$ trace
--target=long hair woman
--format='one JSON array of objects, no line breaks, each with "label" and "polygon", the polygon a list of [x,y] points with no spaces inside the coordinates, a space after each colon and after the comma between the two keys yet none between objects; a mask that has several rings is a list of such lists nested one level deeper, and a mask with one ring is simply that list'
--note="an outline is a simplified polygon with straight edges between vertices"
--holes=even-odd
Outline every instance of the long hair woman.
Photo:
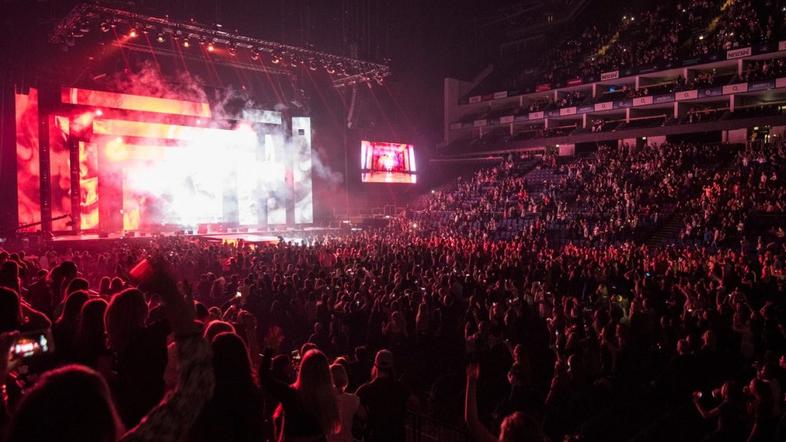
[{"label": "long hair woman", "polygon": [[[209,347],[199,332],[199,326],[193,322],[194,314],[192,303],[188,302],[173,289],[168,289],[166,293],[162,293],[170,326],[175,337],[181,370],[179,383],[171,395],[150,410],[140,424],[127,431],[121,420],[108,386],[103,376],[91,369],[80,365],[70,365],[45,373],[23,398],[11,417],[6,434],[6,442],[132,442],[141,441],[178,442],[194,421],[205,402],[213,395],[214,380]],[[0,353],[7,353],[13,340],[8,340],[9,334],[0,334]],[[0,382],[7,376],[7,364],[0,363]]]},{"label": "long hair woman", "polygon": [[247,442],[259,440],[264,430],[264,401],[260,390],[255,380],[245,344],[239,336],[233,332],[221,332],[212,339],[213,363],[216,384],[213,396],[203,409],[196,423],[192,428],[190,440],[194,442],[204,441]]},{"label": "long hair woman", "polygon": [[341,425],[336,393],[331,376],[327,357],[319,350],[309,350],[302,358],[297,379],[294,384],[288,385],[275,379],[271,375],[272,348],[278,347],[282,340],[278,339],[275,345],[271,345],[271,339],[266,339],[267,348],[260,369],[260,381],[264,389],[281,402],[284,413],[284,423],[278,435],[278,441],[326,441],[328,435],[334,435],[340,431]]},{"label": "long hair woman", "polygon": [[64,361],[72,362],[73,353],[73,344],[81,309],[84,304],[88,301],[89,297],[86,291],[81,290],[77,290],[67,296],[62,310],[58,318],[53,325],[52,330],[55,340],[57,344],[56,348],[57,360]]},{"label": "long hair woman", "polygon": [[98,298],[89,300],[82,306],[76,329],[73,348],[75,361],[92,368],[105,375],[110,372],[112,357],[106,343],[106,334],[104,322],[104,317],[108,304],[105,300]]},{"label": "long hair woman", "polygon": [[164,373],[167,362],[167,331],[165,323],[148,324],[148,307],[142,292],[132,288],[114,295],[105,312],[104,320],[110,349],[115,354],[117,376],[113,386],[113,392],[117,402],[121,418],[127,427],[133,427],[164,396]]}]

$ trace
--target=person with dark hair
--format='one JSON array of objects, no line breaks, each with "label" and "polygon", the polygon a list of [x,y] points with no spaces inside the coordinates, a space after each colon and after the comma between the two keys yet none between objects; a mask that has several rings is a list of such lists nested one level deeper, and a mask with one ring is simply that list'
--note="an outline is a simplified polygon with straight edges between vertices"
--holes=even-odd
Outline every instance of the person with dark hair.
[{"label": "person with dark hair", "polygon": [[349,377],[349,384],[347,388],[350,391],[354,391],[361,385],[369,381],[372,365],[369,360],[367,347],[363,346],[357,346],[354,351],[354,356],[347,369]]},{"label": "person with dark hair", "polygon": [[508,416],[502,421],[498,439],[483,425],[478,415],[477,404],[477,385],[480,374],[480,364],[472,364],[467,367],[467,380],[465,398],[465,421],[472,439],[477,442],[546,442],[546,438],[540,426],[535,420],[521,412],[517,411]]},{"label": "person with dark hair", "polygon": [[[194,421],[203,405],[212,394],[214,383],[209,347],[199,333],[199,326],[193,322],[194,313],[190,304],[169,285],[168,292],[164,295],[168,319],[177,343],[181,369],[179,385],[173,393],[147,413],[138,425],[126,431],[118,413],[107,383],[100,374],[84,366],[70,365],[46,373],[22,399],[10,421],[6,441],[11,442],[138,442],[146,441],[177,442]],[[7,370],[6,364],[0,364],[0,376],[5,377]]]},{"label": "person with dark hair", "polygon": [[356,393],[367,413],[366,441],[399,441],[404,440],[405,432],[405,421],[408,407],[415,408],[416,401],[406,386],[395,377],[393,353],[388,350],[384,349],[377,352],[371,374],[371,381],[360,386]]},{"label": "person with dark hair", "polygon": [[94,369],[105,376],[111,371],[112,363],[112,356],[107,346],[104,317],[108,304],[104,299],[90,299],[82,306],[77,324],[73,347],[73,353],[74,361]]},{"label": "person with dark hair", "polygon": [[113,385],[113,390],[123,422],[129,427],[136,425],[146,412],[162,399],[165,390],[164,373],[167,362],[167,324],[163,322],[147,325],[148,309],[143,293],[137,289],[127,289],[114,295],[106,310],[104,318],[109,347],[115,356],[117,377]]},{"label": "person with dark hair", "polygon": [[757,378],[753,378],[748,385],[748,391],[751,397],[748,407],[748,413],[753,423],[747,438],[747,442],[772,441],[774,438],[779,417],[773,413],[773,402],[781,399],[772,397],[772,389],[767,381]]},{"label": "person with dark hair", "polygon": [[702,393],[697,391],[693,395],[694,406],[703,419],[707,420],[717,418],[716,430],[707,437],[707,441],[723,441],[744,440],[746,433],[746,425],[744,419],[745,412],[742,397],[742,392],[738,385],[733,381],[725,381],[721,388],[713,390],[713,397],[718,397],[721,402],[716,406],[708,410],[702,402]]},{"label": "person with dark hair", "polygon": [[67,297],[72,293],[79,290],[87,292],[89,289],[89,283],[85,278],[78,277],[71,280],[68,284],[65,291],[65,297]]},{"label": "person with dark hair", "polygon": [[8,287],[16,291],[17,293],[21,293],[21,285],[19,271],[19,267],[16,261],[9,260],[4,262],[0,266],[0,286]]},{"label": "person with dark hair", "polygon": [[119,277],[113,277],[110,283],[109,290],[110,295],[112,295],[116,294],[120,292],[124,289],[125,285],[125,282]]},{"label": "person with dark hair", "polygon": [[332,347],[329,334],[325,326],[320,322],[315,322],[313,328],[313,333],[309,336],[308,341],[315,344],[317,348],[328,353],[328,354],[332,354],[331,351]]},{"label": "person with dark hair", "polygon": [[67,295],[60,315],[53,325],[52,329],[55,345],[56,359],[61,362],[73,362],[74,350],[74,339],[80,314],[82,307],[89,299],[88,293],[82,290],[77,290]]},{"label": "person with dark hair", "polygon": [[48,281],[49,274],[46,270],[42,269],[39,271],[37,280],[28,288],[27,298],[33,308],[46,314],[51,314],[53,310],[52,299],[52,293],[49,280]]},{"label": "person with dark hair", "polygon": [[99,284],[99,296],[103,297],[107,297],[111,296],[110,290],[110,286],[111,280],[108,276],[103,276],[100,281]]},{"label": "person with dark hair", "polygon": [[59,305],[65,297],[65,290],[71,280],[77,277],[78,271],[76,264],[71,261],[64,261],[50,272],[52,292],[52,306],[53,308]]},{"label": "person with dark hair", "polygon": [[263,430],[264,403],[261,392],[254,379],[252,369],[243,340],[233,332],[221,332],[212,339],[213,363],[216,384],[213,397],[205,406],[191,431],[189,440],[193,442],[205,441],[246,442],[260,440]]},{"label": "person with dark hair", "polygon": [[[283,418],[283,412],[280,401],[269,392],[263,390],[263,395],[265,402],[265,408],[270,416],[265,428],[264,435],[270,439],[275,439],[275,435],[279,434],[278,429],[282,428]],[[280,354],[273,357],[271,363],[271,369],[270,373],[272,378],[286,385],[292,384],[296,378],[293,363],[288,354]],[[269,414],[272,410],[272,415]]]},{"label": "person with dark hair", "polygon": [[228,322],[221,320],[211,320],[204,328],[203,335],[210,343],[218,334],[225,333],[236,333],[234,326]]},{"label": "person with dark hair", "polygon": [[21,302],[18,294],[13,289],[0,287],[0,333],[11,331],[28,331],[45,329],[51,327],[51,322],[44,314]]},{"label": "person with dark hair", "polygon": [[22,327],[23,323],[20,303],[18,295],[12,288],[0,287],[0,332],[19,331]]}]

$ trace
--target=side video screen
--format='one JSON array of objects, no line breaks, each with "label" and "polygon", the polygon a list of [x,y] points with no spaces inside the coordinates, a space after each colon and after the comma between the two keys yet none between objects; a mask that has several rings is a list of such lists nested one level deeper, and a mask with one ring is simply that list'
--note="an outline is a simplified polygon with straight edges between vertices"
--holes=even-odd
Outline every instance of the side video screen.
[{"label": "side video screen", "polygon": [[400,183],[413,184],[417,182],[414,148],[411,144],[369,141],[363,140],[361,144],[361,180],[365,183]]}]

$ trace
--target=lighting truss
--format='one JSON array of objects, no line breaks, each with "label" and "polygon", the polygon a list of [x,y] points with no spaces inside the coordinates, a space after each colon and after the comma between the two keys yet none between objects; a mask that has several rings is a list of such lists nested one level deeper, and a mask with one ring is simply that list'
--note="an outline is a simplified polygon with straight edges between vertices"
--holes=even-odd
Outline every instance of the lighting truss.
[{"label": "lighting truss", "polygon": [[[323,69],[331,75],[334,87],[340,87],[362,83],[382,82],[390,73],[390,69],[387,65],[266,40],[259,39],[225,31],[218,25],[214,28],[191,21],[187,22],[175,21],[165,17],[150,16],[96,2],[85,2],[77,5],[58,23],[49,39],[50,43],[73,45],[75,39],[84,35],[83,30],[88,28],[105,30],[118,25],[122,25],[137,32],[142,32],[190,42],[193,46],[197,43],[227,47],[230,55],[226,60],[217,58],[214,62],[247,69],[270,71],[282,71],[288,66],[302,65],[311,70]],[[137,44],[127,40],[117,40],[112,43],[132,50],[148,52],[152,51],[165,55],[171,55],[170,50],[160,47]],[[238,48],[249,50],[252,63],[244,62],[235,57]],[[263,65],[257,61],[263,52],[274,66]]]}]

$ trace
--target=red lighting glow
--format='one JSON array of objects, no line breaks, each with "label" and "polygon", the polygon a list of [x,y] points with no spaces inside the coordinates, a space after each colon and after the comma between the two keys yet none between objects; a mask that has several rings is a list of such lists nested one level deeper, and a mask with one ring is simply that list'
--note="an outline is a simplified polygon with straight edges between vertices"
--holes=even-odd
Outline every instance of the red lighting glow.
[{"label": "red lighting glow", "polygon": [[[66,114],[49,114],[49,164],[51,217],[76,212],[80,222],[70,225],[64,219],[51,222],[54,233],[73,229],[93,232],[147,229],[163,224],[195,226],[199,223],[235,222],[241,225],[286,224],[293,215],[295,224],[313,223],[312,211],[310,118],[293,116],[293,136],[276,127],[262,132],[248,121],[265,121],[280,125],[282,120],[260,120],[252,115],[234,126],[212,123],[212,114],[208,103],[72,88],[61,88],[61,103],[75,106]],[[48,215],[40,203],[38,111],[35,89],[29,95],[16,95],[19,222],[35,222]],[[387,157],[376,163],[389,175],[396,172],[405,158]],[[161,114],[186,116],[190,123],[172,124]],[[286,163],[293,150],[297,167]],[[116,109],[131,111],[128,121]],[[228,194],[236,208],[226,205]],[[273,111],[260,111],[264,117]],[[78,156],[73,154],[76,141]],[[79,203],[72,196],[78,193]]]},{"label": "red lighting glow", "polygon": [[138,37],[136,36],[138,35],[136,30],[135,29],[131,29],[129,33],[129,37],[134,38]]},{"label": "red lighting glow", "polygon": [[[18,220],[20,225],[36,223],[41,220],[40,189],[39,136],[38,101],[38,90],[30,87],[29,94],[15,94],[16,116],[16,143],[17,181],[21,184],[18,188]],[[31,227],[23,231],[35,231],[37,227]]]},{"label": "red lighting glow", "polygon": [[208,118],[212,117],[208,103],[162,98],[141,96],[110,92],[73,88],[61,88],[61,102],[65,104],[96,106],[128,110],[191,116]]}]

